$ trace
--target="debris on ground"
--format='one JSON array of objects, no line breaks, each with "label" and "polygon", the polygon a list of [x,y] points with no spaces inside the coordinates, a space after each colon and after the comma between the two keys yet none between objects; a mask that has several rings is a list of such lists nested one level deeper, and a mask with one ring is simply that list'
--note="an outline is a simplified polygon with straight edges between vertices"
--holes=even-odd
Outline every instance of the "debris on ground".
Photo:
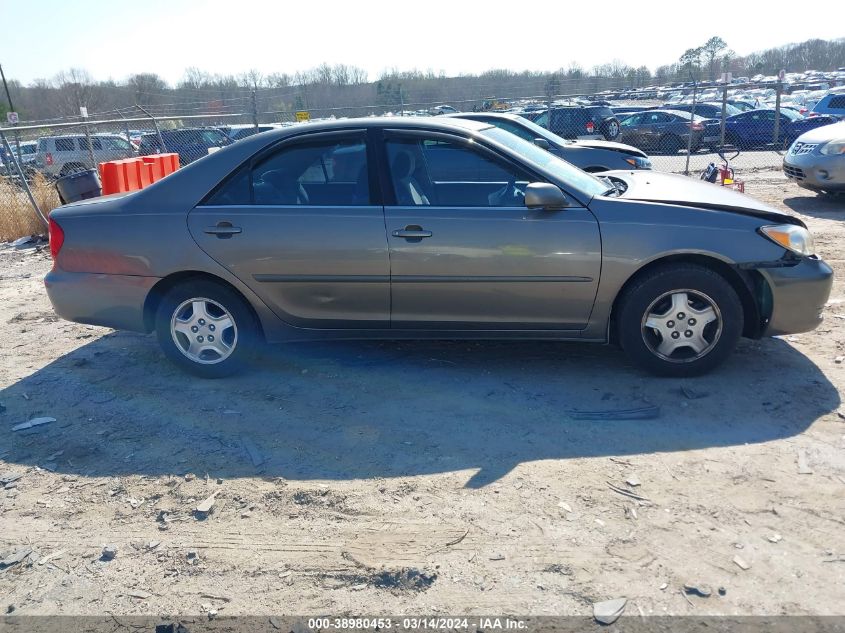
[{"label": "debris on ground", "polygon": [[636,494],[628,490],[615,485],[608,481],[607,484],[612,490],[618,493],[645,503],[651,503],[649,499],[645,497]]},{"label": "debris on ground", "polygon": [[24,473],[8,471],[0,475],[0,485],[5,486],[14,482],[22,478]]},{"label": "debris on ground", "polygon": [[21,562],[31,554],[33,550],[30,548],[23,548],[16,550],[8,551],[0,554],[0,569],[5,569]]},{"label": "debris on ground", "polygon": [[770,535],[767,540],[772,543],[779,543],[782,539],[783,537],[779,534],[775,533],[771,535]]},{"label": "debris on ground", "polygon": [[208,515],[211,511],[214,505],[216,497],[221,491],[217,490],[210,495],[198,504],[195,509],[195,513],[201,518],[203,518]]},{"label": "debris on ground", "polygon": [[685,593],[689,595],[696,595],[704,598],[708,598],[712,595],[712,591],[709,586],[705,585],[689,583],[685,583],[683,587]]},{"label": "debris on ground", "polygon": [[100,560],[105,561],[110,561],[114,559],[117,555],[118,551],[118,547],[111,545],[106,545],[102,550]]},{"label": "debris on ground", "polygon": [[23,430],[46,424],[51,423],[56,421],[56,419],[52,417],[38,417],[19,424],[12,427],[12,431],[16,431]]},{"label": "debris on ground", "polygon": [[708,394],[704,392],[693,389],[685,385],[681,385],[681,390],[682,394],[688,399],[692,400],[699,399],[706,397]]},{"label": "debris on ground", "polygon": [[580,411],[569,411],[566,415],[575,420],[631,420],[654,419],[658,418],[660,414],[660,408],[657,406],[649,406],[639,408],[620,410]]},{"label": "debris on ground", "polygon": [[627,598],[619,598],[610,600],[599,602],[593,604],[593,615],[595,620],[601,624],[609,625],[615,622],[624,612],[627,602]]},{"label": "debris on ground", "polygon": [[641,485],[641,483],[638,478],[634,477],[636,476],[632,476],[627,479],[626,479],[625,483],[632,487],[637,487]]},{"label": "debris on ground", "polygon": [[733,558],[733,562],[739,567],[743,570],[749,570],[752,566],[738,555]]},{"label": "debris on ground", "polygon": [[37,562],[38,566],[43,565],[53,560],[57,560],[61,558],[65,555],[66,551],[64,550],[58,550],[54,552],[44,556]]}]

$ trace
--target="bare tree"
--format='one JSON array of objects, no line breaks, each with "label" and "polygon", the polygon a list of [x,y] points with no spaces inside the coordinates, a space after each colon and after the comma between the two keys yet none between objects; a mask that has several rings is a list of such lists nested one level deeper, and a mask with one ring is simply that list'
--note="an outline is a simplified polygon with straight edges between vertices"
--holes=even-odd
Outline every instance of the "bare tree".
[{"label": "bare tree", "polygon": [[717,65],[717,59],[720,53],[727,48],[727,44],[724,40],[717,36],[712,36],[701,48],[701,54],[708,65],[710,79],[715,81],[715,76]]}]

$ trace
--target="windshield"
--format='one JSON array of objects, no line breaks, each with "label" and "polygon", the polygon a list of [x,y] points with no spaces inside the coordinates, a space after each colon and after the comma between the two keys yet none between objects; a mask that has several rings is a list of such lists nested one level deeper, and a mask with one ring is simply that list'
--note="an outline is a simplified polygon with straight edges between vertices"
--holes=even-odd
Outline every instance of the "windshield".
[{"label": "windshield", "polygon": [[605,194],[609,189],[608,185],[597,178],[534,144],[497,127],[492,127],[481,132],[485,136],[505,146],[529,162],[549,172],[562,183],[569,185],[591,197]]}]

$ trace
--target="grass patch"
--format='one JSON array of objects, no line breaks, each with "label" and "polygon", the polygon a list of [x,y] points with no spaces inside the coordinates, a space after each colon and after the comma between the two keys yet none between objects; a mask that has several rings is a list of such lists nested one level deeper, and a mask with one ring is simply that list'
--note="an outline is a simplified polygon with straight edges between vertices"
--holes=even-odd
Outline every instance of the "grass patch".
[{"label": "grass patch", "polygon": [[[5,176],[0,176],[0,241],[8,241],[32,234],[46,234],[47,229],[33,208],[25,191]],[[41,174],[37,174],[31,179],[30,187],[41,210],[45,215],[55,208],[61,205],[54,184]]]}]

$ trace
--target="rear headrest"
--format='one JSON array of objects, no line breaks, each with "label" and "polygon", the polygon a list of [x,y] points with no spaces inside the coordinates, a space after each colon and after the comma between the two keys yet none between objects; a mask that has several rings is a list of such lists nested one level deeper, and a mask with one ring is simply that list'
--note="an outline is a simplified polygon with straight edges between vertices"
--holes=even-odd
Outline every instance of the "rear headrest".
[{"label": "rear headrest", "polygon": [[400,180],[408,178],[412,176],[415,170],[415,160],[413,155],[407,150],[401,150],[394,158],[391,166],[394,177]]}]

